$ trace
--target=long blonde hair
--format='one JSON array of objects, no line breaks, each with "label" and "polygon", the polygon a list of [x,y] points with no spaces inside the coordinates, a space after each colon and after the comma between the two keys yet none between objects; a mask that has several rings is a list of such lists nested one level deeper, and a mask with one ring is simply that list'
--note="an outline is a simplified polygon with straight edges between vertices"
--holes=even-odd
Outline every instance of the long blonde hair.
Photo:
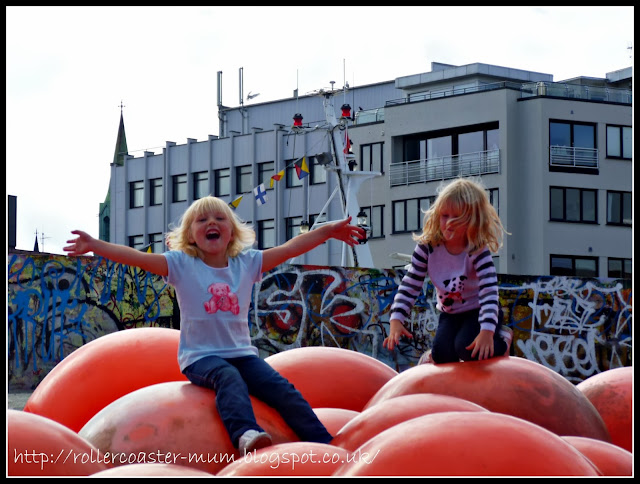
[{"label": "long blonde hair", "polygon": [[453,229],[463,225],[467,227],[466,235],[470,252],[477,250],[486,245],[493,253],[497,252],[503,243],[503,233],[507,233],[496,211],[490,202],[486,192],[480,181],[459,178],[439,188],[436,200],[425,213],[423,229],[422,234],[413,236],[414,240],[423,244],[438,244],[446,240],[440,228],[440,214],[445,207],[461,214],[457,217],[448,221],[447,225]]},{"label": "long blonde hair", "polygon": [[199,216],[207,213],[216,212],[214,213],[222,212],[232,221],[233,229],[233,239],[229,244],[227,251],[227,256],[234,257],[244,250],[252,246],[255,241],[255,232],[251,226],[241,220],[226,202],[216,197],[210,196],[206,196],[193,202],[181,217],[178,226],[170,226],[170,232],[167,233],[166,240],[167,246],[172,250],[179,250],[191,256],[196,257],[203,258],[202,252],[194,243],[190,243],[189,238],[191,226],[194,220]]}]

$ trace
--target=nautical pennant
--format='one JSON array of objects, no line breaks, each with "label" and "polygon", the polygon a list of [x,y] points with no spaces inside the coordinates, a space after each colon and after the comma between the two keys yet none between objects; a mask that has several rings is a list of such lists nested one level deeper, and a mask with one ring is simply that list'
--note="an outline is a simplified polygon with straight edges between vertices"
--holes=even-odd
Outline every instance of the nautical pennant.
[{"label": "nautical pennant", "polygon": [[242,195],[240,196],[231,202],[229,204],[230,207],[234,209],[236,209],[238,206],[243,197]]},{"label": "nautical pennant", "polygon": [[306,157],[302,157],[302,159],[295,162],[295,167],[298,178],[301,179],[309,175],[309,170],[306,161]]},{"label": "nautical pennant", "polygon": [[260,184],[259,186],[255,187],[253,191],[255,196],[256,202],[259,205],[264,205],[268,199],[264,185],[265,184]]},{"label": "nautical pennant", "polygon": [[279,172],[271,177],[270,182],[270,188],[273,188],[274,182],[275,181],[280,181],[283,176],[284,176],[285,172],[285,170],[284,169]]}]

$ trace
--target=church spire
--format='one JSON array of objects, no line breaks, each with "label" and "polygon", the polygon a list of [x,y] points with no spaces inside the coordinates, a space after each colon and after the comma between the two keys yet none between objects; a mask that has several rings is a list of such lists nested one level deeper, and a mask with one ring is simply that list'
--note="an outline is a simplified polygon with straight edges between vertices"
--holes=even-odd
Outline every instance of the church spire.
[{"label": "church spire", "polygon": [[123,113],[123,109],[125,106],[121,102],[120,106],[121,110],[121,114],[119,127],[117,137],[115,150],[114,154],[113,163],[120,166],[124,164],[124,155],[128,153],[125,130],[124,126]]}]

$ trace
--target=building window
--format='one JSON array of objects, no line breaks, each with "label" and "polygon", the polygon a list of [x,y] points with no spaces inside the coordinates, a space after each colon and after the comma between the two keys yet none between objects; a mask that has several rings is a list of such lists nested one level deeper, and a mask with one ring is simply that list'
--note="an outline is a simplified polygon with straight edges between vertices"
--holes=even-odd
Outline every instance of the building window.
[{"label": "building window", "polygon": [[625,279],[632,279],[632,259],[618,258],[608,258],[608,277],[614,278]]},{"label": "building window", "polygon": [[149,242],[151,249],[153,253],[163,253],[163,233],[154,233],[149,235]]},{"label": "building window", "polygon": [[150,206],[161,205],[163,200],[163,182],[162,178],[157,178],[149,180],[150,190]]},{"label": "building window", "polygon": [[326,183],[327,179],[327,172],[323,165],[322,165],[316,161],[316,157],[314,156],[308,158],[310,173],[310,185],[321,184]]},{"label": "building window", "polygon": [[421,232],[423,223],[424,213],[435,200],[435,196],[420,198],[396,201],[393,202],[393,228],[392,233]]},{"label": "building window", "polygon": [[585,257],[561,255],[550,255],[550,275],[561,276],[592,277],[598,277],[598,257]]},{"label": "building window", "polygon": [[598,155],[596,141],[596,125],[589,123],[579,123],[564,121],[549,121],[550,165],[562,167],[579,168],[598,168]]},{"label": "building window", "polygon": [[625,126],[615,126],[607,125],[606,131],[607,157],[615,158],[632,159],[632,128]]},{"label": "building window", "polygon": [[632,196],[631,192],[611,191],[607,191],[607,224],[631,226],[632,222]]},{"label": "building window", "polygon": [[209,195],[209,185],[208,181],[209,179],[207,170],[206,171],[193,173],[193,199],[196,200],[204,197]]},{"label": "building window", "polygon": [[286,218],[286,240],[289,240],[300,234],[300,226],[303,220],[302,216],[297,217],[290,217]]},{"label": "building window", "polygon": [[275,247],[275,224],[273,218],[268,220],[264,220],[258,221],[258,228],[257,232],[258,244],[258,249],[262,250]]},{"label": "building window", "polygon": [[136,208],[144,206],[144,181],[129,182],[130,196],[130,201],[129,208]]},{"label": "building window", "polygon": [[383,147],[384,143],[380,142],[381,143],[376,143],[361,145],[360,150],[360,169],[363,171],[383,172]]},{"label": "building window", "polygon": [[128,241],[128,246],[137,249],[141,249],[144,245],[144,236],[142,235],[137,235],[133,236],[129,236]]},{"label": "building window", "polygon": [[486,190],[489,200],[490,203],[494,208],[497,214],[499,215],[499,189],[495,188],[496,189],[488,189]]},{"label": "building window", "polygon": [[214,184],[215,196],[219,197],[223,196],[227,196],[231,194],[230,168],[223,169],[219,169],[214,171]]},{"label": "building window", "polygon": [[272,189],[271,184],[271,178],[275,173],[275,162],[271,161],[269,162],[265,162],[257,164],[258,170],[258,183],[263,183],[266,190]]},{"label": "building window", "polygon": [[294,160],[289,160],[286,162],[287,166],[285,174],[286,180],[286,188],[298,187],[303,185],[302,179],[299,179],[297,173],[296,168],[294,163],[291,162]]},{"label": "building window", "polygon": [[560,187],[550,187],[550,220],[555,221],[570,222],[593,223],[597,223],[597,190]]},{"label": "building window", "polygon": [[175,202],[181,202],[187,200],[187,177],[186,173],[181,175],[174,175],[172,178],[172,188],[173,186],[172,201]]},{"label": "building window", "polygon": [[384,237],[384,226],[383,221],[384,205],[376,205],[378,206],[366,207],[362,207],[362,209],[367,215],[369,223],[370,232],[368,236],[369,239],[380,238]]},{"label": "building window", "polygon": [[252,176],[252,169],[250,165],[243,166],[239,166],[235,168],[236,172],[236,193],[251,193],[253,189]]}]

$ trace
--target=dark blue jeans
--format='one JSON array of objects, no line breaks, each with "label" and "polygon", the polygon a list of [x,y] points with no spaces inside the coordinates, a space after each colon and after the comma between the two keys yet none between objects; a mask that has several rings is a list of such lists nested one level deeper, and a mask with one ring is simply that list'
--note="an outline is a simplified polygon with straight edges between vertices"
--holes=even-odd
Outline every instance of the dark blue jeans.
[{"label": "dark blue jeans", "polygon": [[[432,358],[435,363],[446,363],[462,361],[477,360],[477,355],[473,359],[471,355],[472,351],[466,349],[480,333],[480,325],[478,321],[479,309],[461,313],[453,314],[441,312],[432,348]],[[507,350],[507,343],[500,337],[499,333],[502,326],[502,311],[500,310],[498,319],[499,323],[494,334],[494,356],[503,356]]]},{"label": "dark blue jeans", "polygon": [[183,373],[193,384],[214,390],[216,394],[216,407],[234,446],[238,447],[238,440],[245,431],[253,429],[263,431],[256,421],[249,394],[277,410],[288,425],[302,441],[329,443],[332,438],[311,407],[298,390],[267,363],[256,355],[225,359],[215,356],[208,356],[200,359],[184,369]]}]

